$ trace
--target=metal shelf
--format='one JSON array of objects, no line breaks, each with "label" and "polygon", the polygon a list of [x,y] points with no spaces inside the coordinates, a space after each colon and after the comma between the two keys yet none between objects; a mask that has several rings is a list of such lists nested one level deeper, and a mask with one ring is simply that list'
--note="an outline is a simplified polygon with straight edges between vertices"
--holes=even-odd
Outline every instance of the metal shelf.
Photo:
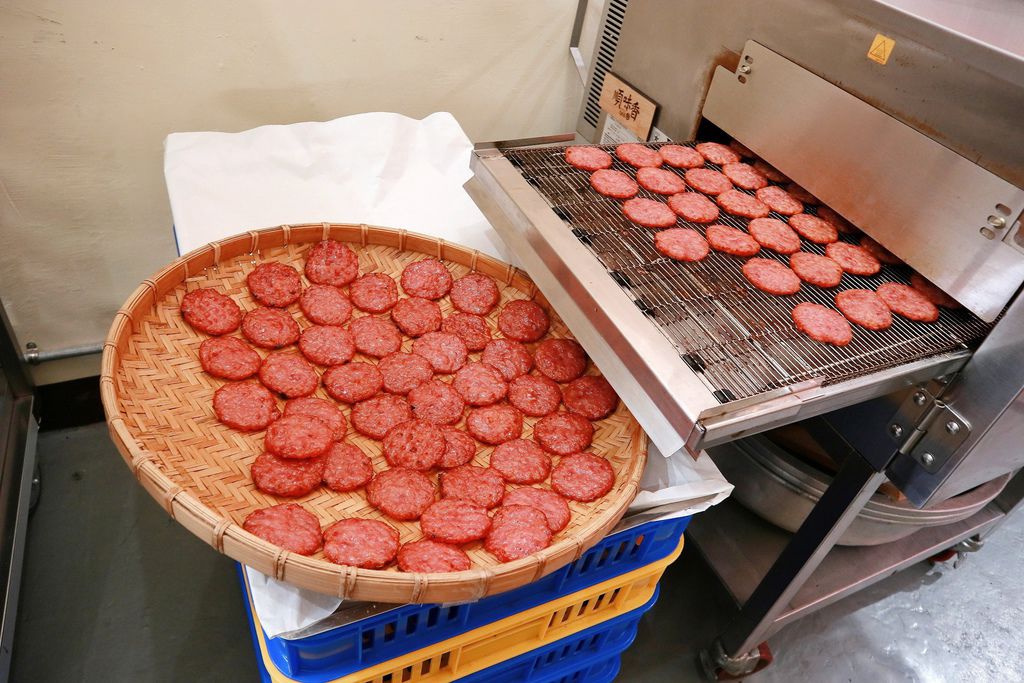
[{"label": "metal shelf", "polygon": [[[902,540],[875,546],[835,546],[773,623],[771,631],[776,631],[786,624],[821,608],[948,548],[962,540],[983,532],[1003,518],[1005,514],[994,501],[967,520],[952,524],[923,529]],[[687,533],[738,605],[744,604],[793,535],[763,520],[730,499],[695,517]]]}]

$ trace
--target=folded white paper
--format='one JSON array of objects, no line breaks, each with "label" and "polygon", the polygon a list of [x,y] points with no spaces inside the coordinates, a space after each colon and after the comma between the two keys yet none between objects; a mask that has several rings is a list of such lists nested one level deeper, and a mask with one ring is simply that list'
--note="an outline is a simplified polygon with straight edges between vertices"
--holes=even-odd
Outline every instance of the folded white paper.
[{"label": "folded white paper", "polygon": [[[473,146],[450,113],[435,113],[419,121],[392,113],[369,113],[318,123],[266,126],[239,133],[174,133],[165,142],[165,173],[179,253],[185,253],[212,241],[254,228],[321,221],[372,224],[411,230],[451,240],[512,263],[517,262],[462,187],[472,174],[468,166]],[[644,521],[694,514],[725,498],[732,488],[706,455],[695,461],[683,452],[666,459],[652,448],[639,494],[630,509],[630,516],[642,515]],[[335,612],[341,601],[336,598],[301,589],[246,568],[255,610],[269,637],[307,627]]]}]

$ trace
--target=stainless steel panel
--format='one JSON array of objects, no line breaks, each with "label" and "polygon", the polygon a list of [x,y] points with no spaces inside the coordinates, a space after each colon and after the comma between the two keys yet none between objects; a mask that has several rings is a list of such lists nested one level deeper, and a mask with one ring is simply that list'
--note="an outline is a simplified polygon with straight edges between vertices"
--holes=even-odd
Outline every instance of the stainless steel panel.
[{"label": "stainless steel panel", "polygon": [[[941,396],[942,400],[961,415],[971,426],[970,435],[938,471],[931,473],[916,465],[912,457],[899,458],[890,469],[889,476],[911,499],[923,503],[945,499],[1006,473],[1024,467],[1024,297],[1018,297],[955,380]],[[928,444],[919,444],[915,451],[926,448]]]},{"label": "stainless steel panel", "polygon": [[985,320],[993,321],[1024,281],[1024,255],[1001,241],[982,235],[1000,236],[1024,208],[1024,192],[892,117],[759,44],[747,42],[736,73],[718,66],[702,110],[706,117],[808,189]]},{"label": "stainless steel panel", "polygon": [[[1020,36],[1024,34],[1024,4],[1016,0],[980,0],[971,3],[931,2],[924,0],[842,0],[779,0],[759,3],[736,0],[630,0],[611,70],[660,104],[655,125],[678,141],[694,139],[699,122],[701,106],[716,65],[734,69],[746,40],[756,41],[882,110],[1019,187],[1024,187],[1024,126],[1019,125],[1024,98],[1024,64]],[[865,57],[877,32],[896,39],[896,49],[885,67]]]},{"label": "stainless steel panel", "polygon": [[[833,548],[774,623],[773,630],[849,595],[976,534],[983,533],[1003,518],[1004,514],[993,502],[968,519],[957,523],[921,530],[902,540],[877,546]],[[727,500],[696,516],[686,532],[737,603],[744,603],[791,536],[748,511],[732,500]]]}]

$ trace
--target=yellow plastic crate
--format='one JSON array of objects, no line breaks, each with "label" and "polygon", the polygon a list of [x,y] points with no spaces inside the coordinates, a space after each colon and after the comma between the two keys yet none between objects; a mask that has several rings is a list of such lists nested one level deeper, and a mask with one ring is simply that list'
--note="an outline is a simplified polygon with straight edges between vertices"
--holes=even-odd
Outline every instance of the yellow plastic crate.
[{"label": "yellow plastic crate", "polygon": [[[641,568],[424,648],[325,683],[445,683],[494,665],[624,614],[642,606],[650,600],[664,571],[682,552],[684,541],[681,537],[678,547],[668,556]],[[249,596],[249,608],[254,623],[260,658],[273,683],[295,683],[294,679],[284,676],[274,665],[267,651],[264,634]]]}]

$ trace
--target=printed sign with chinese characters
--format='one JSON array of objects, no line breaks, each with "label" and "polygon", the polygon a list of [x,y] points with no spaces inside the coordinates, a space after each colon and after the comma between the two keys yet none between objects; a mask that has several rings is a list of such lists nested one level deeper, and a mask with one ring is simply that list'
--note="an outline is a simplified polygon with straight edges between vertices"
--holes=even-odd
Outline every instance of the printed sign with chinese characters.
[{"label": "printed sign with chinese characters", "polygon": [[631,131],[641,140],[647,140],[652,124],[657,104],[611,73],[607,73],[604,78],[599,104],[601,109]]}]

